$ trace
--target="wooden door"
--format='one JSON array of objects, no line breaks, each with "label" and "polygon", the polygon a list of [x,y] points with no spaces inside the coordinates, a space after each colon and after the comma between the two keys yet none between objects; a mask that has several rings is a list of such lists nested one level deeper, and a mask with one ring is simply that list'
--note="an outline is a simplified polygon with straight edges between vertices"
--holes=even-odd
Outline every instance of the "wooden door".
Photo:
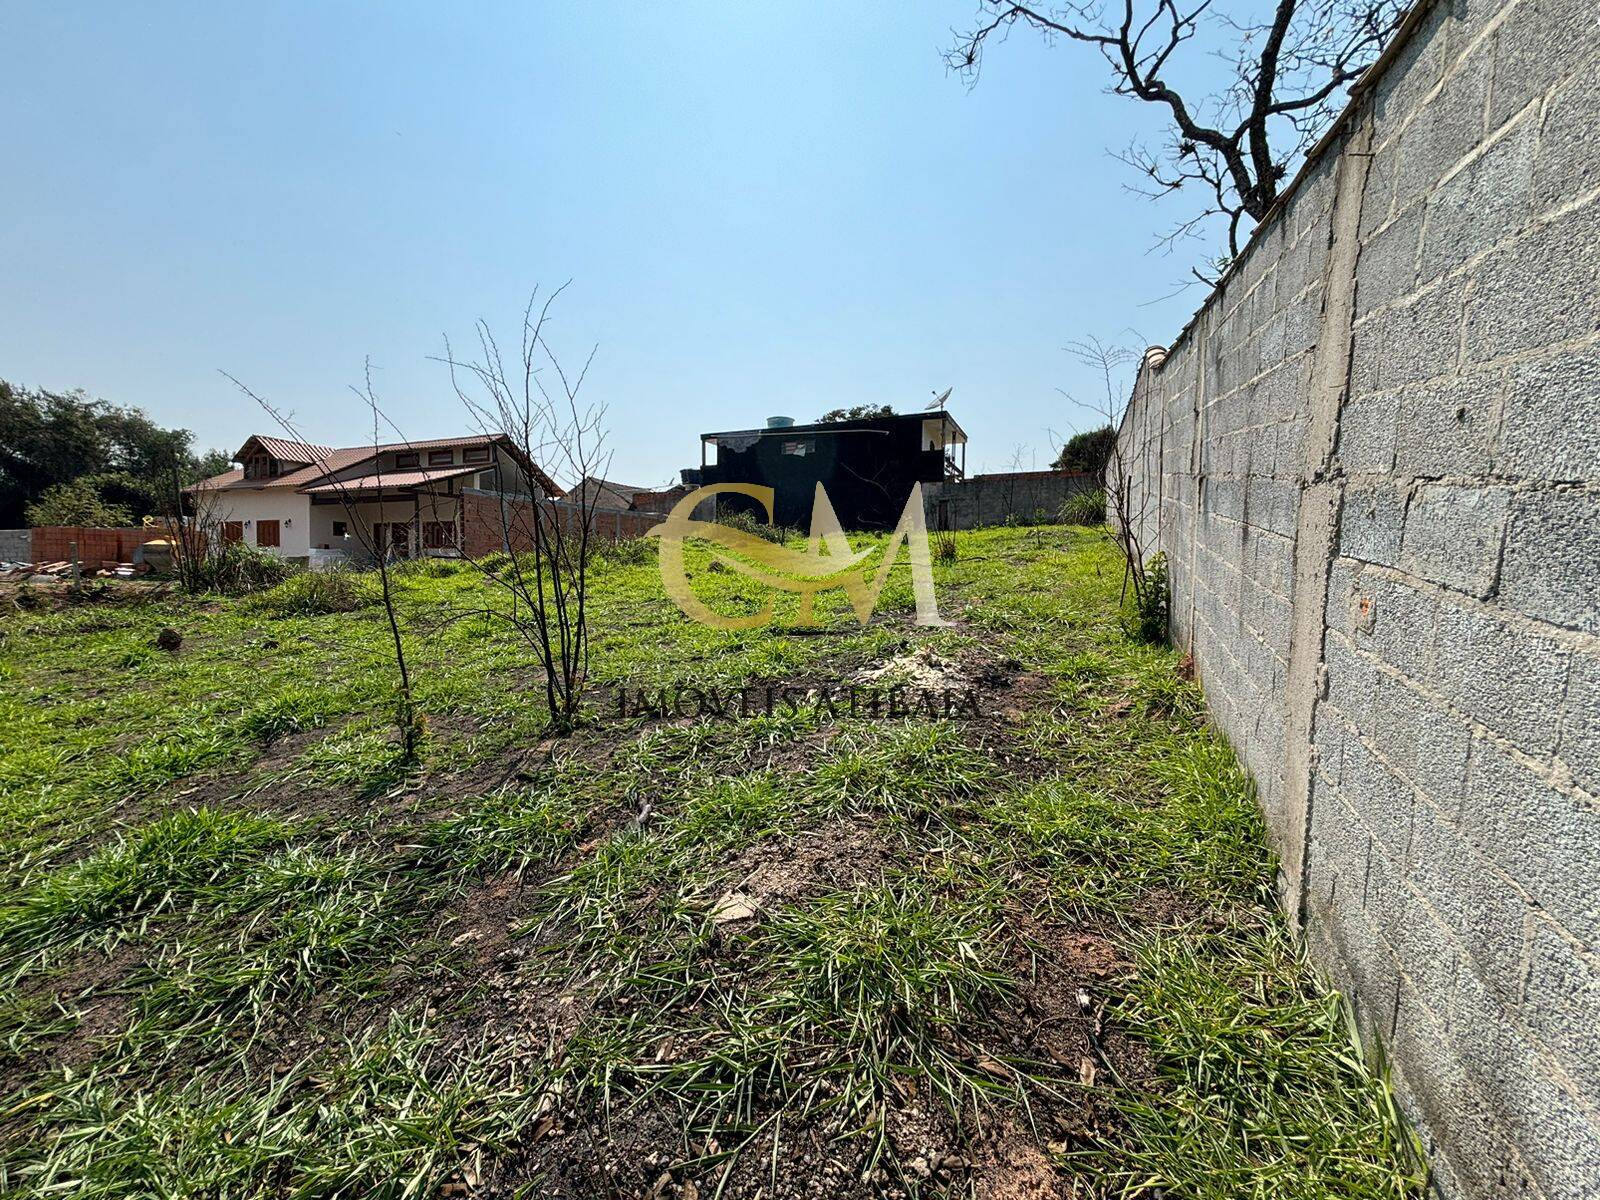
[{"label": "wooden door", "polygon": [[255,524],[257,546],[263,548],[276,548],[280,546],[280,521],[274,520],[257,520]]}]

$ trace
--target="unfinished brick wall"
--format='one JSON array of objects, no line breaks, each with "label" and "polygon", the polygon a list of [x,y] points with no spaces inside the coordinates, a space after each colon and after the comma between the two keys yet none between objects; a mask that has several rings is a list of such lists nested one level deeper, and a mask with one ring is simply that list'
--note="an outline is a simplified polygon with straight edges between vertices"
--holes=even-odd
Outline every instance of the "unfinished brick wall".
[{"label": "unfinished brick wall", "polygon": [[1364,1036],[1386,1043],[1404,1105],[1427,1141],[1442,1196],[1600,1196],[1600,449],[1600,20],[1590,0],[1459,1],[1426,8],[1395,53],[1368,78],[1334,134],[1171,350],[1142,368],[1118,444],[1133,473],[1136,516],[1147,545],[1172,561],[1174,638],[1191,650],[1214,718],[1251,770],[1283,868],[1282,889],[1315,954],[1352,998]]},{"label": "unfinished brick wall", "polygon": [[[461,510],[463,553],[471,559],[508,548],[521,552],[533,549],[534,512],[531,501],[502,500],[498,494],[468,489],[461,493]],[[591,535],[598,540],[625,540],[640,536],[661,522],[662,516],[657,513],[598,509],[591,513]],[[581,514],[577,506],[558,501],[543,501],[559,513],[569,531],[577,530]]]},{"label": "unfinished brick wall", "polygon": [[34,563],[70,561],[72,543],[76,543],[80,563],[97,570],[101,561],[132,562],[134,549],[147,541],[160,536],[159,532],[139,527],[117,528],[67,527],[34,527],[31,531],[31,558]]}]

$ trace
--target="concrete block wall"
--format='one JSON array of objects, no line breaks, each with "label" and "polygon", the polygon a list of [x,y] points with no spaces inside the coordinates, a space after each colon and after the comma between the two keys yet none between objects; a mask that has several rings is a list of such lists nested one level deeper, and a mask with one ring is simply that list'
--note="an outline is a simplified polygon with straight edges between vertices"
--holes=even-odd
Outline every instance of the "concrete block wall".
[{"label": "concrete block wall", "polygon": [[1102,481],[1094,474],[1048,470],[981,474],[962,480],[925,483],[923,487],[925,517],[929,529],[947,528],[961,530],[1012,524],[1045,524],[1057,521],[1063,504],[1072,496],[1099,488]]},{"label": "concrete block wall", "polygon": [[0,562],[31,562],[32,533],[30,529],[0,529]]},{"label": "concrete block wall", "polygon": [[1172,565],[1174,638],[1191,651],[1214,718],[1252,772],[1282,864],[1282,895],[1318,959],[1349,996],[1365,1038],[1385,1044],[1403,1104],[1424,1138],[1439,1196],[1600,1197],[1600,279],[1600,15],[1588,0],[1458,0],[1422,8],[1242,257],[1169,351],[1146,358],[1119,439],[1119,456],[1131,471],[1132,514],[1147,552],[1165,551]]}]

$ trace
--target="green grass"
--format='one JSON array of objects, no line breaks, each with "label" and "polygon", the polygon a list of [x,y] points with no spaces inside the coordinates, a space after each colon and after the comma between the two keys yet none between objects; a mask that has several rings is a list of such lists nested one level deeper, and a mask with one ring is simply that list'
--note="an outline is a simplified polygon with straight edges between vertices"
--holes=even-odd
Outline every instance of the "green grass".
[{"label": "green grass", "polygon": [[1132,943],[1137,974],[1121,1015],[1132,1032],[1150,1045],[1161,1065],[1163,1090],[1124,1105],[1131,1127],[1126,1161],[1118,1167],[1129,1186],[1160,1186],[1215,1200],[1343,1195],[1389,1196],[1404,1194],[1393,1164],[1407,1154],[1390,1092],[1373,1083],[1336,997],[1316,994],[1304,986],[1309,967],[1280,925],[1245,919],[1238,926],[1204,939],[1166,934],[1143,936]]},{"label": "green grass", "polygon": [[[1120,628],[1115,557],[1095,530],[1060,527],[966,532],[934,572],[949,630],[915,628],[908,571],[896,568],[874,621],[862,627],[839,595],[821,600],[822,633],[793,634],[794,598],[781,599],[772,629],[725,633],[688,622],[662,595],[650,546],[600,555],[593,588],[595,687],[839,683],[914,648],[1015,674],[1014,695],[989,694],[987,719],[873,721],[802,710],[740,720],[592,720],[560,739],[546,730],[533,663],[502,623],[464,614],[503,602],[476,570],[424,563],[394,576],[426,734],[416,763],[398,756],[387,629],[364,580],[286,584],[253,598],[0,610],[0,1193],[23,1196],[433,1196],[448,1182],[507,1196],[577,1171],[579,1195],[649,1192],[666,1163],[705,1197],[767,1195],[809,1147],[841,1164],[842,1178],[919,1197],[970,1195],[1006,1182],[976,1169],[942,1182],[911,1167],[928,1148],[969,1156],[996,1130],[1016,1130],[1079,1196],[1393,1198],[1418,1195],[1418,1171],[1390,1095],[1272,906],[1273,864],[1251,787],[1169,650],[1130,642]],[[1077,1028],[1080,988],[1105,1026],[1092,1085],[1075,1055],[1051,1058],[1039,1030]],[[697,589],[724,612],[750,609],[750,584],[690,554]],[[1028,998],[1052,970],[1054,1012],[1030,1015]],[[1087,939],[1115,969],[1090,971],[1069,949]],[[167,624],[185,635],[177,655],[151,645]]]},{"label": "green grass", "polygon": [[197,809],[162,818],[50,875],[0,909],[0,961],[10,964],[42,948],[73,947],[86,938],[137,918],[143,920],[184,904],[231,878],[252,854],[283,841],[288,827],[271,817]]}]

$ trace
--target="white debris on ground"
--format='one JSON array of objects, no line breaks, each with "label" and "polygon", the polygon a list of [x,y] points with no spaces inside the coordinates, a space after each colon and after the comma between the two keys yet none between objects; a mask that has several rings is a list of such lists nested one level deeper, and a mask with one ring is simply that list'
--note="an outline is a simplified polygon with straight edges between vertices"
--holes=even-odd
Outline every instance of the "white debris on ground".
[{"label": "white debris on ground", "polygon": [[758,915],[759,905],[755,899],[741,891],[735,890],[727,893],[718,901],[711,913],[712,922],[717,925],[751,919]]},{"label": "white debris on ground", "polygon": [[866,683],[899,683],[927,689],[962,687],[967,681],[960,665],[936,652],[929,646],[922,646],[875,666],[864,669],[856,675],[856,681]]}]

